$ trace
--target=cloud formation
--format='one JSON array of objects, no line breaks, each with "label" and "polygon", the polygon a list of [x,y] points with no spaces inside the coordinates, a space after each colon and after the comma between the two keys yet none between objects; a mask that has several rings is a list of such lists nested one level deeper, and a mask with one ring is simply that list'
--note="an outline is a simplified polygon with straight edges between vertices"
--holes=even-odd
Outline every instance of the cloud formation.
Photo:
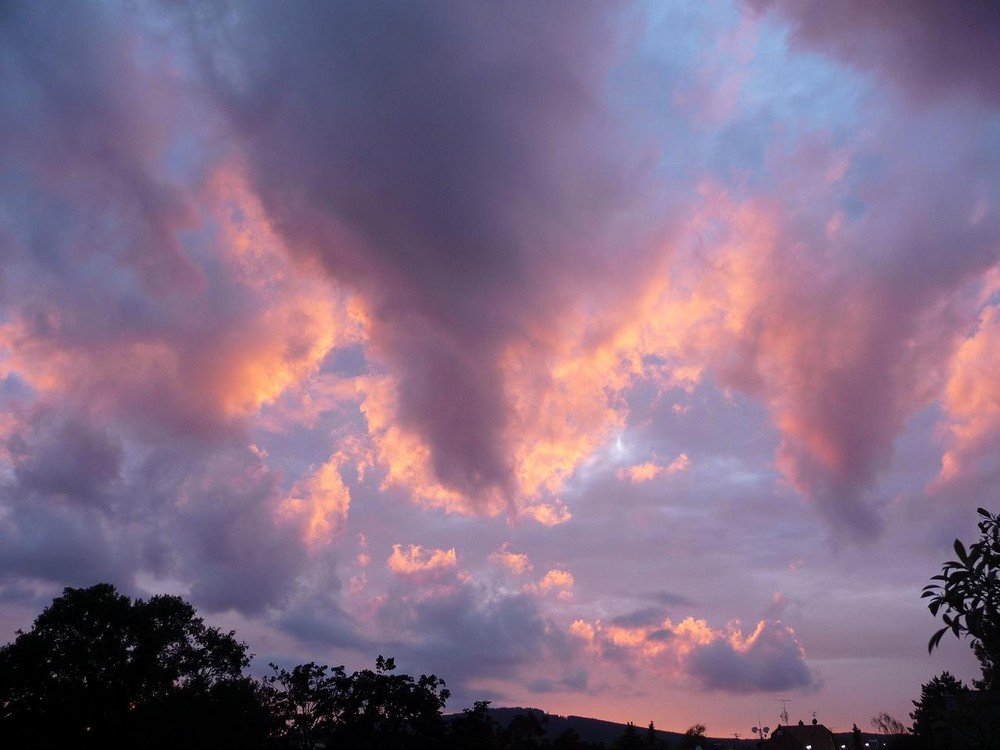
[{"label": "cloud formation", "polygon": [[[847,662],[824,660],[834,625],[811,615],[829,594],[855,622],[866,609],[842,591],[861,584],[918,642],[925,626],[896,597],[921,583],[999,477],[1000,405],[997,377],[1000,180],[996,66],[988,64],[999,16],[984,5],[935,2],[497,3],[130,2],[72,6],[42,0],[6,3],[0,20],[0,595],[17,617],[61,587],[109,580],[130,591],[183,593],[201,609],[252,629],[275,658],[347,659],[390,649],[416,671],[438,671],[470,698],[601,700],[620,711],[671,688],[687,694],[827,690]],[[749,619],[776,589],[789,592],[752,631],[707,625]]]},{"label": "cloud formation", "polygon": [[688,617],[674,624],[670,619],[637,624],[634,617],[608,624],[578,620],[569,627],[571,634],[585,643],[589,650],[609,660],[643,664],[665,677],[691,680],[702,689],[740,694],[796,689],[813,690],[818,684],[817,677],[806,663],[804,650],[796,638],[794,631],[778,622],[761,620],[753,632],[745,637],[737,622],[724,631],[712,630],[705,621]]},{"label": "cloud formation", "polygon": [[993,41],[1000,28],[1000,11],[991,3],[951,3],[946,0],[895,0],[874,4],[859,0],[837,3],[825,3],[820,0],[750,0],[750,5],[762,9],[776,9],[794,23],[792,42],[833,54],[847,62],[895,79],[915,99],[925,99],[959,94],[979,97],[992,106],[1000,105],[1000,75],[993,64]]}]

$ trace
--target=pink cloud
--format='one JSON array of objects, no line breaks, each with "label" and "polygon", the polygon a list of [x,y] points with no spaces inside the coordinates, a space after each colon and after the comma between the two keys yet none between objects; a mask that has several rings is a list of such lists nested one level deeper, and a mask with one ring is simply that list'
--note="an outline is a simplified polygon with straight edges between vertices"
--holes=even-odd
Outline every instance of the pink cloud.
[{"label": "pink cloud", "polygon": [[573,587],[576,581],[570,571],[562,569],[549,569],[537,584],[530,584],[525,587],[525,591],[533,593],[554,593],[560,601],[568,602],[573,600]]},{"label": "pink cloud", "polygon": [[510,543],[504,543],[501,548],[492,553],[489,558],[491,561],[501,565],[509,570],[516,575],[522,575],[531,571],[534,568],[527,554],[510,552]]},{"label": "pink cloud", "polygon": [[702,689],[723,691],[737,694],[765,692],[794,688],[813,689],[818,685],[817,677],[805,661],[805,654],[792,629],[777,622],[762,620],[750,635],[744,635],[738,624],[732,624],[725,630],[714,630],[704,621],[688,617],[675,624],[668,618],[658,625],[630,626],[574,621],[569,629],[570,634],[585,643],[589,651],[604,658],[641,664],[666,676],[690,679]]},{"label": "pink cloud", "polygon": [[457,560],[456,552],[454,548],[448,550],[436,549],[425,549],[419,545],[409,545],[408,550],[404,552],[401,545],[394,543],[392,555],[387,559],[387,566],[390,570],[399,575],[431,574],[456,568]]},{"label": "pink cloud", "polygon": [[984,308],[975,331],[963,341],[956,351],[951,363],[943,400],[945,419],[941,427],[946,446],[936,484],[940,486],[962,477],[996,470],[994,458],[1000,445],[1000,381],[996,376],[1000,368],[1000,308],[992,305]]},{"label": "pink cloud", "polygon": [[665,466],[652,461],[641,464],[631,466],[626,469],[619,469],[618,474],[620,479],[626,478],[634,484],[650,481],[658,477],[673,475],[688,470],[692,464],[687,454],[681,453],[675,459]]}]

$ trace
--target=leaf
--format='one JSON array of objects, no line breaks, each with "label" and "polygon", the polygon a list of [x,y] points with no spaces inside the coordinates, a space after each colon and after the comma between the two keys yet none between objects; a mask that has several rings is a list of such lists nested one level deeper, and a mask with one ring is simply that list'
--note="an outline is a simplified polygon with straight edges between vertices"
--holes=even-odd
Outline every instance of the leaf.
[{"label": "leaf", "polygon": [[959,558],[963,563],[967,562],[968,556],[965,548],[960,539],[956,539],[954,543],[954,547],[955,551]]},{"label": "leaf", "polygon": [[947,632],[948,628],[943,628],[934,633],[930,639],[928,645],[928,652],[932,653],[934,648],[939,646],[943,635]]}]

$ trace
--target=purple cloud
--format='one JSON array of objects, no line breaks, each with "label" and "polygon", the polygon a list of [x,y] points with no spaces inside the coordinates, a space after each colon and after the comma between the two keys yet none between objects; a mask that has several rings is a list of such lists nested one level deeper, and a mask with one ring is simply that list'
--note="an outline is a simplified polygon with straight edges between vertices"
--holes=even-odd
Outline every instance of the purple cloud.
[{"label": "purple cloud", "polygon": [[891,0],[875,3],[858,0],[830,3],[819,0],[749,0],[750,5],[759,9],[775,9],[794,23],[793,43],[831,54],[853,65],[874,71],[898,82],[913,99],[922,100],[946,98],[957,93],[974,96],[991,106],[1000,105],[1000,74],[995,63],[995,39],[1000,30],[1000,11],[995,4],[987,2],[954,3],[947,0]]},{"label": "purple cloud", "polygon": [[685,660],[685,669],[704,689],[738,693],[751,693],[797,689],[810,691],[818,688],[819,682],[805,661],[805,655],[793,632],[779,623],[763,621],[752,636],[738,646],[728,639],[720,638],[694,648]]},{"label": "purple cloud", "polygon": [[278,230],[297,254],[317,260],[333,278],[360,291],[371,305],[371,348],[398,380],[395,420],[427,444],[434,478],[481,508],[497,496],[509,502],[516,485],[506,435],[512,417],[500,361],[510,341],[544,334],[545,318],[558,314],[581,286],[626,284],[638,264],[610,260],[600,236],[628,194],[627,151],[612,137],[600,97],[618,34],[613,17],[598,6],[514,4],[472,8],[463,3],[358,6],[293,3],[278,10],[265,4],[242,5],[231,27],[208,30],[200,48],[218,100],[243,141],[254,185]]}]

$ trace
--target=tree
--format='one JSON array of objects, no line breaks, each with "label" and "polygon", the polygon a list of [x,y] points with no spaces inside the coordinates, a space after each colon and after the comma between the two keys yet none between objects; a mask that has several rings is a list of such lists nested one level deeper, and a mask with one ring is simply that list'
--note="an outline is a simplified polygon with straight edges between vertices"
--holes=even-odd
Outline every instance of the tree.
[{"label": "tree", "polygon": [[913,722],[912,732],[920,741],[920,746],[928,749],[952,747],[949,714],[949,705],[958,694],[969,692],[964,683],[945,670],[941,675],[935,677],[921,686],[921,695],[919,700],[913,701],[914,711],[909,714]]},{"label": "tree", "polygon": [[893,735],[901,735],[906,733],[907,729],[901,722],[884,711],[872,717],[871,724],[874,730],[880,734]]},{"label": "tree", "polygon": [[698,723],[688,728],[682,737],[680,746],[682,750],[694,750],[699,746],[703,748],[707,747],[706,733],[707,729],[704,724]]},{"label": "tree", "polygon": [[[245,739],[247,730],[269,732],[260,687],[242,675],[249,662],[246,645],[237,641],[233,634],[206,626],[190,604],[174,596],[156,596],[146,601],[129,599],[107,583],[83,589],[66,588],[36,619],[29,632],[18,631],[15,641],[0,648],[0,736],[40,746],[67,744],[89,747],[124,741],[147,747],[180,746],[197,730],[233,738],[217,746],[224,747]],[[226,733],[226,717],[239,724]]]},{"label": "tree", "polygon": [[658,737],[654,722],[650,721],[645,734],[644,743],[645,747],[654,750],[661,748],[663,744]]},{"label": "tree", "polygon": [[546,741],[548,717],[543,713],[532,710],[515,715],[504,733],[505,746],[511,750],[533,750],[547,745]]},{"label": "tree", "polygon": [[567,728],[557,736],[552,742],[551,746],[552,750],[585,750],[586,746],[579,734],[572,728]]},{"label": "tree", "polygon": [[335,739],[343,746],[355,748],[431,748],[440,746],[444,733],[442,711],[450,694],[445,685],[445,681],[433,675],[422,675],[416,680],[408,675],[394,675],[395,660],[378,655],[374,671],[366,669],[338,678],[339,682],[335,709],[337,716]]},{"label": "tree", "polygon": [[462,715],[452,719],[449,728],[450,746],[460,750],[499,750],[501,746],[500,741],[500,728],[498,724],[489,714],[490,701],[476,701],[472,709],[464,709]]},{"label": "tree", "polygon": [[621,735],[615,741],[612,746],[613,750],[640,750],[643,746],[643,742],[635,725],[630,721]]},{"label": "tree", "polygon": [[950,631],[957,637],[968,637],[982,668],[982,679],[973,683],[977,688],[987,690],[1000,690],[1000,518],[986,509],[978,508],[980,539],[966,550],[962,542],[956,538],[954,548],[958,559],[945,562],[941,573],[931,578],[935,582],[924,587],[922,597],[929,599],[928,607],[935,617],[941,611],[944,627],[933,634],[928,645],[929,652],[939,645],[943,636]]},{"label": "tree", "polygon": [[335,730],[339,714],[341,698],[340,692],[346,679],[346,674],[343,666],[331,667],[310,662],[294,667],[290,672],[273,664],[269,665],[274,673],[262,679],[270,689],[270,702],[271,712],[280,726],[278,733],[284,740],[286,746],[307,749],[323,746]]}]

